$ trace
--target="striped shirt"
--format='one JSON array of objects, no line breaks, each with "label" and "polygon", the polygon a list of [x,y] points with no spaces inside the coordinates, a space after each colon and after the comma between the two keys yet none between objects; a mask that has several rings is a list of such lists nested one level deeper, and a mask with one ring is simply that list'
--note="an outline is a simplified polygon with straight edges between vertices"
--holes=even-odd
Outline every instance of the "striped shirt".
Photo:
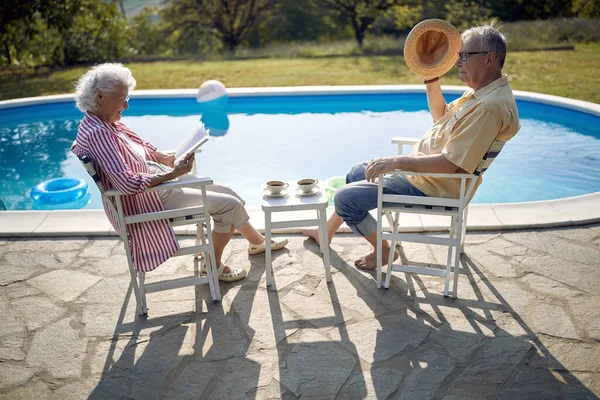
[{"label": "striped shirt", "polygon": [[[149,186],[151,177],[145,160],[157,161],[152,153],[157,149],[154,145],[143,140],[121,122],[111,124],[102,121],[92,114],[86,113],[79,126],[77,135],[71,149],[78,156],[87,155],[91,160],[105,188],[118,190],[127,195],[121,197],[124,215],[128,216],[138,214],[165,211],[157,192],[143,193]],[[179,245],[169,221],[161,220],[127,225],[127,231],[133,264],[137,270],[146,272],[153,270],[179,250]],[[112,200],[102,197],[106,214],[114,228],[121,234],[117,216],[112,213],[106,202]],[[145,149],[145,159],[133,148],[130,141]]]}]

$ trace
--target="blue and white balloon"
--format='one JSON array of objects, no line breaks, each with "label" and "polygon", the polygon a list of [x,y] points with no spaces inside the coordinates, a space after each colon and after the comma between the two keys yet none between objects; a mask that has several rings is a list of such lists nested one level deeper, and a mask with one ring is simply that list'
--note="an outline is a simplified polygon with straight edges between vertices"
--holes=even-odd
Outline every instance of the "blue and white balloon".
[{"label": "blue and white balloon", "polygon": [[203,110],[224,110],[228,101],[228,94],[225,85],[219,81],[215,80],[208,80],[201,85],[196,97],[198,102]]}]

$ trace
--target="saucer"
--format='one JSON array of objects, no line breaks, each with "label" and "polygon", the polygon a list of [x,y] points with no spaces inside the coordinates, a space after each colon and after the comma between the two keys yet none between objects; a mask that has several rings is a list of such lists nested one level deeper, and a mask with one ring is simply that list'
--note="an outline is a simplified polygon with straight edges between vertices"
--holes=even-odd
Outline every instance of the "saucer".
[{"label": "saucer", "polygon": [[309,192],[304,192],[299,189],[297,189],[296,193],[300,196],[310,196],[319,193],[319,188],[314,188]]},{"label": "saucer", "polygon": [[264,191],[264,195],[269,197],[276,198],[283,197],[287,194],[287,190],[282,190],[282,192],[275,194],[272,193],[266,189]]}]

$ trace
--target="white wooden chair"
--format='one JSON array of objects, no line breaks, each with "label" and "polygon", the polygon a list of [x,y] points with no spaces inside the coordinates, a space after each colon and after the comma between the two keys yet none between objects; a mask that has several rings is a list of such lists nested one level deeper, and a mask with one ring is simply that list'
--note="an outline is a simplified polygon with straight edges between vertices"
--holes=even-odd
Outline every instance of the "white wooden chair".
[{"label": "white wooden chair", "polygon": [[[203,200],[201,205],[164,211],[125,216],[123,210],[121,198],[124,194],[117,190],[106,190],[103,186],[92,162],[87,155],[79,158],[90,175],[91,175],[101,194],[107,201],[109,208],[116,217],[127,258],[133,290],[136,298],[138,315],[147,315],[148,309],[146,301],[146,294],[154,292],[208,283],[213,301],[220,301],[221,297],[218,280],[212,240],[211,223],[210,218],[203,205],[207,204],[206,187],[214,182],[209,178],[200,177],[179,182],[165,182],[147,189],[146,192],[187,187],[192,187],[201,189]],[[127,225],[150,221],[168,219],[173,227],[182,225],[197,224],[195,246],[182,247],[172,257],[194,254],[195,275],[182,278],[145,283],[145,272],[138,271],[133,267],[131,252],[128,243]],[[206,264],[207,276],[200,276],[198,269],[198,258],[201,254]],[[139,285],[136,279],[136,275],[139,280]]]},{"label": "white wooden chair", "polygon": [[[484,173],[504,146],[505,142],[496,139],[491,145],[473,174],[463,173],[420,173],[404,171],[392,171],[393,174],[426,176],[455,179],[461,179],[460,195],[459,199],[383,194],[383,175],[379,176],[378,182],[377,237],[378,248],[382,250],[382,240],[391,240],[390,252],[388,256],[385,288],[389,288],[391,276],[393,271],[439,276],[445,277],[444,296],[457,297],[458,273],[461,253],[463,252],[468,204],[479,176]],[[409,265],[393,264],[393,258],[396,241],[403,241],[448,246],[446,269],[442,269]],[[400,213],[430,214],[447,216],[452,217],[448,237],[432,236],[423,234],[403,233],[398,232]],[[407,138],[393,138],[391,142],[398,145],[398,153],[401,154],[403,145],[414,145],[419,139]],[[377,286],[381,289],[382,281],[382,251],[377,251]],[[390,228],[389,232],[383,230],[383,216],[388,218]],[[453,270],[453,289],[449,291],[450,274]]]}]

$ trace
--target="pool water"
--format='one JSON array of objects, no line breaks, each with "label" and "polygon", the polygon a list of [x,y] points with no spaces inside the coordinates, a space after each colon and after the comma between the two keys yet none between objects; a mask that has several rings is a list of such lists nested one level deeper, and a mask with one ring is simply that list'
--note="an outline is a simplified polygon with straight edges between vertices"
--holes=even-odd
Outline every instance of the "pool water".
[{"label": "pool water", "polygon": [[[215,137],[202,147],[202,152],[197,155],[198,174],[212,177],[214,181],[233,187],[253,208],[260,205],[259,185],[268,180],[294,180],[311,177],[323,180],[335,175],[345,175],[353,164],[376,157],[395,154],[397,148],[389,142],[392,136],[420,137],[432,124],[424,94],[376,94],[240,97],[230,98],[227,113],[203,113],[195,99],[132,99],[122,121],[143,137],[163,149],[174,148],[201,118]],[[473,199],[474,203],[500,203],[556,199],[600,191],[600,118],[572,110],[525,101],[518,101],[522,129],[508,144],[484,176],[484,182]],[[84,208],[101,209],[100,195],[79,161],[70,151],[82,114],[69,102],[0,110],[0,198],[10,210],[38,209],[29,196],[32,188],[43,181],[59,177],[84,178],[90,186],[91,200]],[[457,96],[445,96],[448,102]]]}]

